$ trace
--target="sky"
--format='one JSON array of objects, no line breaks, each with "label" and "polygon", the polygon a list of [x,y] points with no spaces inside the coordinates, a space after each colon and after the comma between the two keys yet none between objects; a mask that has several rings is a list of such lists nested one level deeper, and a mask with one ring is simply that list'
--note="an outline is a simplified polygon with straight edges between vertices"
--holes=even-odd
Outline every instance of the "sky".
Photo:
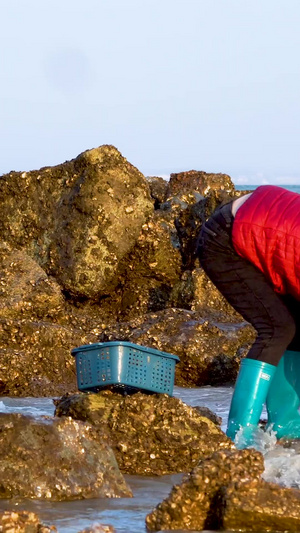
[{"label": "sky", "polygon": [[191,170],[228,173],[236,184],[300,184],[300,0],[0,0],[0,175],[12,170],[25,171],[55,165],[74,158],[83,151],[105,144],[112,144],[146,176],[160,175],[168,178],[170,173]]}]

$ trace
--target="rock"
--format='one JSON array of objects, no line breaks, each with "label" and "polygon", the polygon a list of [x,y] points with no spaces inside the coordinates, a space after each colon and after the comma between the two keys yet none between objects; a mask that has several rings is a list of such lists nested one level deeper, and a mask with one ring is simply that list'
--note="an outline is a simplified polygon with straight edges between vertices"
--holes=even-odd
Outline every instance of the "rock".
[{"label": "rock", "polygon": [[[122,320],[135,317],[152,310],[157,311],[168,306],[174,285],[181,279],[181,256],[176,239],[174,224],[171,223],[157,210],[143,226],[136,244],[133,249],[119,265],[120,279],[119,286],[114,297],[119,297],[119,308],[116,304],[116,316]],[[114,305],[111,300],[110,305]]]},{"label": "rock", "polygon": [[95,430],[88,424],[70,419],[52,419],[48,418],[37,420],[23,415],[0,413],[0,476],[1,480],[0,497],[6,499],[15,497],[41,499],[58,501],[102,497],[131,497],[131,492],[119,470],[113,453],[107,444],[98,440]]},{"label": "rock", "polygon": [[[244,320],[232,307],[222,295],[208,277],[202,268],[195,268],[191,274],[193,286],[193,299],[191,302],[191,309],[195,311],[201,311],[205,315],[213,316],[216,320],[218,316],[221,321],[237,323],[243,322]],[[251,340],[254,340],[255,333],[253,328],[252,333]]]},{"label": "rock", "polygon": [[47,533],[56,532],[57,530],[55,526],[46,526],[41,523],[38,517],[35,513],[26,511],[13,512],[5,511],[0,513],[0,531],[4,533]]},{"label": "rock", "polygon": [[115,533],[115,529],[112,526],[99,524],[100,523],[96,523],[92,525],[92,526],[80,531],[79,533]]},{"label": "rock", "polygon": [[223,450],[214,452],[210,457],[203,460],[184,478],[181,484],[173,487],[170,495],[151,512],[146,518],[146,526],[148,531],[172,530],[176,529],[193,530],[218,530],[221,524],[220,516],[218,510],[220,506],[221,490],[232,482],[238,480],[246,481],[259,479],[264,469],[263,455],[254,450],[241,450],[237,451]]},{"label": "rock", "polygon": [[57,220],[50,253],[51,272],[66,291],[73,295],[94,299],[113,292],[117,281],[116,274],[119,262],[133,247],[145,222],[154,209],[150,196],[149,187],[145,178],[137,169],[128,163],[113,146],[105,146],[82,153],[74,162],[74,170],[78,174],[73,186],[62,195],[59,208],[56,214]]},{"label": "rock", "polygon": [[159,209],[161,205],[165,200],[168,186],[168,181],[167,181],[161,177],[153,176],[147,176],[146,178],[149,184],[150,190],[150,194],[154,201],[154,205],[155,209]]},{"label": "rock", "polygon": [[216,174],[212,173],[208,173],[201,171],[190,170],[185,172],[175,173],[171,173],[166,196],[169,197],[185,194],[190,194],[192,190],[197,192],[206,197],[210,191],[215,191],[222,202],[224,194],[234,193],[234,185],[229,175],[218,173]]},{"label": "rock", "polygon": [[222,499],[220,513],[221,523],[220,525],[223,530],[238,531],[258,531],[262,532],[266,531],[277,531],[296,532],[300,530],[300,489],[282,488],[275,484],[258,479],[244,483],[232,483],[222,490]]},{"label": "rock", "polygon": [[38,264],[22,250],[11,249],[6,243],[0,243],[0,270],[1,274],[0,297],[0,317],[11,318],[41,318],[43,319],[56,317],[64,310],[64,299],[59,285],[53,278],[49,278],[45,272]]},{"label": "rock", "polygon": [[245,322],[235,323],[226,321],[226,316],[204,316],[199,312],[173,308],[141,316],[130,321],[117,324],[104,330],[99,337],[99,341],[106,341],[123,340],[146,346],[177,355],[180,359],[180,363],[176,365],[175,384],[183,386],[221,385],[235,381],[241,358],[246,355],[253,338],[253,329]]},{"label": "rock", "polygon": [[1,177],[0,186],[0,238],[16,248],[21,248],[31,257],[37,261],[47,274],[52,274],[63,289],[73,295],[94,299],[113,290],[115,283],[115,274],[118,263],[132,248],[140,232],[142,225],[153,210],[148,183],[142,174],[122,156],[118,150],[112,146],[103,146],[84,152],[75,159],[54,167],[46,167],[36,171],[18,173],[12,172]]},{"label": "rock", "polygon": [[48,322],[33,321],[25,319],[15,320],[0,318],[0,351],[1,357],[0,380],[0,394],[16,396],[51,396],[60,395],[68,391],[73,392],[77,390],[75,363],[74,359],[71,355],[71,349],[77,346],[91,342],[96,341],[97,337],[91,334],[86,335],[81,331]]},{"label": "rock", "polygon": [[215,424],[219,426],[221,426],[222,422],[222,418],[218,416],[209,409],[209,408],[201,406],[195,406],[194,408],[198,411],[200,415],[205,417],[209,419]]},{"label": "rock", "polygon": [[56,401],[56,416],[70,416],[75,419],[84,420],[92,424],[99,432],[99,440],[107,440],[113,448],[120,469],[124,474],[139,475],[162,475],[189,471],[200,459],[209,455],[220,448],[232,449],[233,443],[212,421],[199,413],[197,409],[188,406],[178,399],[161,394],[150,395],[139,393],[126,397],[107,391],[94,394],[81,394],[64,397]]},{"label": "rock", "polygon": [[161,206],[161,208],[172,212],[174,216],[174,222],[178,235],[182,257],[183,269],[193,269],[197,258],[195,254],[196,250],[199,233],[202,225],[219,205],[224,204],[243,194],[241,191],[235,191],[234,186],[229,176],[224,174],[210,174],[203,172],[193,171],[171,174],[171,176],[166,194],[167,199]]}]

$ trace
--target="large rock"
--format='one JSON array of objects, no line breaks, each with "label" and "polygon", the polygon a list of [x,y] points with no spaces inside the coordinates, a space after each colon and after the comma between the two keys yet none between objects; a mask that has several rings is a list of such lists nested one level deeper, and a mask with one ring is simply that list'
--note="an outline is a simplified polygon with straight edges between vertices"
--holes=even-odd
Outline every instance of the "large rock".
[{"label": "large rock", "polygon": [[246,483],[238,482],[232,483],[222,489],[219,513],[220,519],[220,527],[222,530],[239,531],[258,531],[263,532],[274,531],[297,532],[300,530],[300,489],[283,488],[275,484],[259,479],[255,479]]},{"label": "large rock", "polygon": [[278,531],[295,532],[300,530],[300,490],[281,487],[273,483],[269,483],[260,478],[264,470],[263,457],[258,451],[251,450],[230,451],[226,450],[216,452],[210,457],[200,462],[183,480],[180,485],[174,486],[169,496],[152,511],[146,518],[147,531],[175,530],[179,529],[197,531],[207,530],[236,531]]},{"label": "large rock", "polygon": [[113,452],[105,443],[98,440],[97,435],[91,425],[69,419],[53,419],[36,420],[30,417],[17,414],[2,414],[0,416],[0,498],[6,499],[15,497],[54,500],[70,500],[100,497],[128,497],[132,494],[118,468]]},{"label": "large rock", "polygon": [[153,210],[153,203],[150,196],[148,183],[142,174],[125,159],[115,147],[103,146],[96,149],[86,151],[73,160],[54,167],[46,167],[37,171],[18,173],[12,172],[2,177],[0,183],[0,234],[2,239],[18,248],[22,248],[42,266],[47,272],[53,275],[65,291],[73,295],[94,299],[113,290],[116,282],[115,275],[118,263],[132,248],[140,232],[142,225]]},{"label": "large rock", "polygon": [[99,430],[99,440],[107,439],[115,453],[120,470],[124,473],[134,475],[159,475],[183,472],[189,471],[200,459],[209,455],[220,448],[233,448],[232,441],[221,431],[220,427],[204,416],[197,409],[188,406],[178,399],[160,394],[150,395],[139,393],[125,397],[107,391],[96,394],[82,394],[64,397],[56,402],[56,416],[70,416],[76,419],[88,421]]},{"label": "large rock", "polygon": [[246,355],[253,339],[253,330],[247,323],[243,322],[236,323],[227,321],[225,316],[220,314],[208,316],[196,311],[173,308],[145,315],[127,322],[121,322],[104,330],[99,337],[100,341],[124,340],[143,345],[174,354],[180,357],[180,363],[176,365],[175,384],[182,386],[218,385],[233,382],[236,378],[241,358]]},{"label": "large rock", "polygon": [[253,450],[246,450],[234,451],[225,450],[217,451],[210,457],[203,460],[185,477],[180,485],[174,486],[169,496],[152,511],[146,518],[146,526],[149,531],[172,530],[176,529],[193,530],[218,530],[221,522],[219,511],[222,489],[234,481],[241,480],[245,481],[259,479],[264,469],[263,457],[260,453]]},{"label": "large rock", "polygon": [[131,250],[137,239],[143,224],[152,212],[153,208],[148,185],[143,175],[134,167],[127,162],[114,147],[101,147],[84,153],[78,157],[74,165],[77,177],[73,187],[62,195],[58,212],[54,243],[51,249],[51,270],[59,282],[69,293],[93,299],[112,292],[116,284],[116,273],[119,261]]}]

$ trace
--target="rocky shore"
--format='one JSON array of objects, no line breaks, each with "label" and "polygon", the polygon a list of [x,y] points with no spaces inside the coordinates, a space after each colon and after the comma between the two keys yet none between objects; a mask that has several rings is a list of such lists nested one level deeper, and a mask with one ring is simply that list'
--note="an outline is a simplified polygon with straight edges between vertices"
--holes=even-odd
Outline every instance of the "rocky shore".
[{"label": "rocky shore", "polygon": [[[176,365],[175,384],[185,387],[234,383],[240,363],[254,339],[254,331],[225,301],[204,274],[195,253],[196,240],[202,223],[218,205],[240,195],[228,175],[193,171],[171,174],[169,182],[157,177],[145,177],[112,146],[100,146],[60,165],[27,172],[11,172],[0,177],[0,284],[0,396],[49,396],[55,398],[55,416],[36,420],[20,415],[0,414],[1,483],[0,497],[69,500],[98,497],[132,497],[123,474],[154,475],[184,472],[183,482],[145,519],[148,531],[220,529],[252,531],[261,530],[296,531],[300,530],[300,492],[262,481],[263,457],[254,450],[237,451],[220,427],[220,420],[206,409],[189,407],[179,400],[164,394],[149,395],[141,392],[126,397],[109,390],[96,393],[78,393],[74,358],[70,349],[81,345],[107,341],[128,341],[177,355],[181,361]],[[0,531],[51,531],[35,515],[25,512],[0,515]],[[98,524],[92,531],[113,531],[111,527]]]}]

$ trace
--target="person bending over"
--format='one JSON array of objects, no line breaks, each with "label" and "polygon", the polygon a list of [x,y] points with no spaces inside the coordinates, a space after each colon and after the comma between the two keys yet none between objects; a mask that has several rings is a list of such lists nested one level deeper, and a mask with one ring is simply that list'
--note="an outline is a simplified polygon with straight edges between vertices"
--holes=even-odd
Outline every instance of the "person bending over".
[{"label": "person bending over", "polygon": [[233,395],[228,420],[227,435],[234,440],[240,427],[245,435],[244,444],[250,443],[253,429],[258,423],[265,402],[267,406],[268,418],[268,426],[273,428],[278,437],[300,438],[300,417],[298,410],[300,401],[300,195],[277,186],[265,185],[259,187],[253,192],[245,195],[217,209],[202,226],[197,251],[200,263],[207,275],[235,310],[254,327],[257,333],[256,339],[246,357],[242,360]]}]

